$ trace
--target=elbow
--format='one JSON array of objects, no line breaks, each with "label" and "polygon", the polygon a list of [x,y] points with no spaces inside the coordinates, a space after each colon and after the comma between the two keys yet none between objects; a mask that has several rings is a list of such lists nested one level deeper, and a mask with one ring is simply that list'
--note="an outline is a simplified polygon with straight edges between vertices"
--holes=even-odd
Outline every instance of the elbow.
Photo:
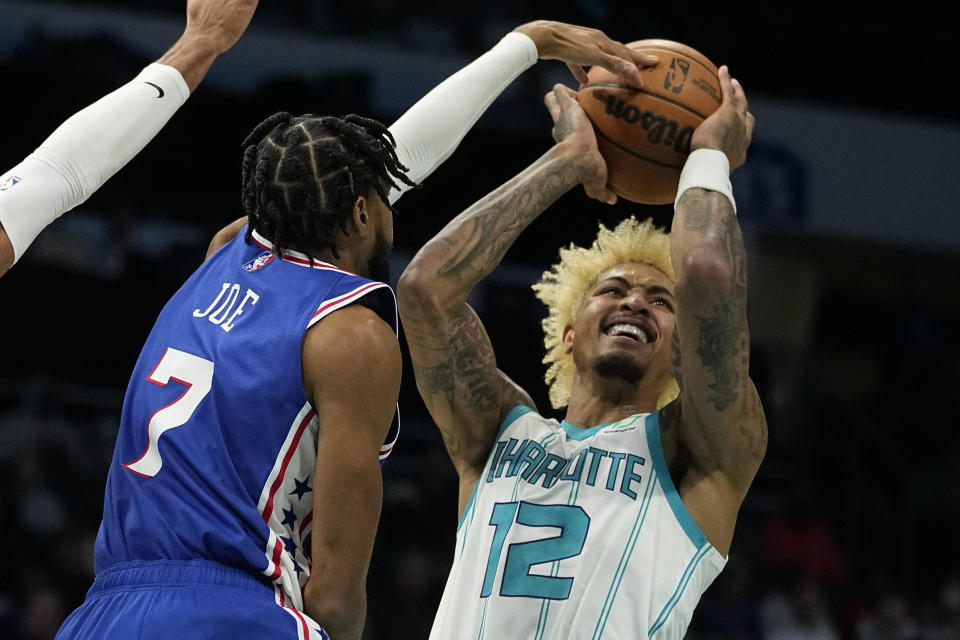
[{"label": "elbow", "polygon": [[423,264],[415,258],[400,276],[397,286],[397,302],[400,315],[406,317],[423,314],[440,307],[442,299],[440,293],[441,287],[437,280],[436,272]]},{"label": "elbow", "polygon": [[692,249],[683,256],[677,272],[677,292],[681,297],[701,300],[728,298],[735,290],[735,266],[730,263],[719,247],[704,246]]},{"label": "elbow", "polygon": [[310,580],[303,591],[305,612],[325,630],[331,638],[359,639],[363,629],[366,613],[366,599],[362,587],[357,589],[335,590],[325,589],[316,581]]}]

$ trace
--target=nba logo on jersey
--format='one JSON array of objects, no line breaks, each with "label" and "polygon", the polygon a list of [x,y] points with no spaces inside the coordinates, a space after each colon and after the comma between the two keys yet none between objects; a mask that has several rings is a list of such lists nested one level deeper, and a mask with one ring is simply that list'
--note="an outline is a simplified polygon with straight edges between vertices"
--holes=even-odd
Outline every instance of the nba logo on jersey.
[{"label": "nba logo on jersey", "polygon": [[261,268],[273,260],[277,256],[269,251],[265,251],[243,265],[242,266],[243,269],[248,272],[253,272]]},{"label": "nba logo on jersey", "polygon": [[21,182],[21,178],[14,176],[10,176],[0,182],[0,192],[5,191],[11,188],[20,182]]}]

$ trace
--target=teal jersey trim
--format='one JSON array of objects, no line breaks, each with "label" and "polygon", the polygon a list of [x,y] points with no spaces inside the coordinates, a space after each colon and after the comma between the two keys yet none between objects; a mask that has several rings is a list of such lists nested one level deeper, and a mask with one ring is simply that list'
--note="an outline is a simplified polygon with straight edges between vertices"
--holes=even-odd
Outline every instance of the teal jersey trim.
[{"label": "teal jersey trim", "polygon": [[502,421],[500,428],[495,439],[495,441],[499,439],[510,425],[525,414],[535,411],[532,408],[525,405],[518,405],[509,411]]},{"label": "teal jersey trim", "polygon": [[659,417],[659,411],[650,415],[646,422],[646,435],[654,467],[668,502],[674,515],[689,539],[698,549],[708,543],[705,536],[699,528],[683,503],[672,481],[663,451],[660,438]]},{"label": "teal jersey trim", "polygon": [[684,592],[697,566],[710,549],[710,545],[705,545],[701,547],[688,564],[674,592],[669,600],[648,632],[648,638],[652,638],[661,628],[666,622],[672,612],[681,599]]},{"label": "teal jersey trim", "polygon": [[[496,438],[494,440],[494,444],[510,425],[519,418],[527,413],[533,412],[533,409],[524,405],[518,405],[509,411],[502,422]],[[474,487],[470,497],[458,521],[457,530],[459,532],[465,520],[467,514],[470,510],[474,502],[481,481],[484,476],[481,475]]]},{"label": "teal jersey trim", "polygon": [[614,423],[607,423],[588,428],[581,428],[571,424],[564,420],[561,425],[570,439],[579,441],[584,440],[594,435],[604,428]]}]

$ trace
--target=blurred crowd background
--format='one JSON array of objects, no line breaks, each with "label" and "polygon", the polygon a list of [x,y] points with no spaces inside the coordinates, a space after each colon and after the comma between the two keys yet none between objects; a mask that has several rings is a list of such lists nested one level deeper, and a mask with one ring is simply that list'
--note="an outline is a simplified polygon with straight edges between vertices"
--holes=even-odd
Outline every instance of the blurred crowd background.
[{"label": "blurred crowd background", "polygon": [[[960,640],[960,562],[952,546],[960,535],[960,219],[955,193],[960,162],[960,115],[944,96],[950,75],[935,30],[906,43],[914,18],[860,19],[855,25],[809,15],[806,5],[741,16],[722,6],[695,11],[681,3],[652,7],[615,0],[491,1],[478,5],[386,1],[292,0],[262,5],[247,36],[216,64],[208,79],[151,145],[89,201],[44,232],[25,259],[0,281],[0,546],[9,554],[0,566],[0,639],[49,639],[92,582],[92,549],[125,386],[141,344],[163,304],[202,259],[213,232],[238,216],[240,143],[248,131],[274,111],[370,115],[389,123],[422,94],[518,24],[539,17],[600,27],[620,41],[659,36],[684,42],[732,68],[746,90],[758,122],[750,159],[732,178],[750,260],[751,373],[763,399],[770,427],[769,452],[742,510],[729,562],[696,611],[688,639]],[[172,43],[182,28],[183,3],[147,0],[53,3],[0,1],[0,168],[14,166],[68,115],[125,82]],[[367,640],[426,638],[449,568],[456,526],[456,477],[415,389],[407,361],[401,399],[402,439],[384,469],[386,499],[369,578]],[[562,64],[542,61],[508,89],[442,168],[399,203],[393,270],[395,279],[417,248],[451,217],[535,159],[551,142],[542,96],[555,80],[571,83]],[[671,207],[600,206],[577,190],[533,224],[471,301],[487,324],[501,368],[529,391],[540,409],[550,414],[542,377],[541,309],[529,288],[568,242],[589,243],[598,227],[635,214],[669,226]]]}]

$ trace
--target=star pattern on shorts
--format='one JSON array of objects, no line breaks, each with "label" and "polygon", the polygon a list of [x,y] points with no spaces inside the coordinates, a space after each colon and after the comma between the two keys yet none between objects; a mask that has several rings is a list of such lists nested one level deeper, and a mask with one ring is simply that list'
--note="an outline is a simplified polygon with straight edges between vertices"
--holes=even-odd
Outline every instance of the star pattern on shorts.
[{"label": "star pattern on shorts", "polygon": [[302,500],[305,493],[313,491],[312,489],[308,484],[310,477],[308,474],[302,482],[299,478],[294,478],[295,488],[287,495],[297,495],[298,500]]},{"label": "star pattern on shorts", "polygon": [[281,509],[284,516],[283,520],[280,522],[284,526],[288,526],[292,528],[297,519],[297,517],[293,509],[286,509]]},{"label": "star pattern on shorts", "polygon": [[292,555],[296,552],[297,546],[295,542],[290,538],[283,536],[278,537],[283,541],[285,550]]}]

